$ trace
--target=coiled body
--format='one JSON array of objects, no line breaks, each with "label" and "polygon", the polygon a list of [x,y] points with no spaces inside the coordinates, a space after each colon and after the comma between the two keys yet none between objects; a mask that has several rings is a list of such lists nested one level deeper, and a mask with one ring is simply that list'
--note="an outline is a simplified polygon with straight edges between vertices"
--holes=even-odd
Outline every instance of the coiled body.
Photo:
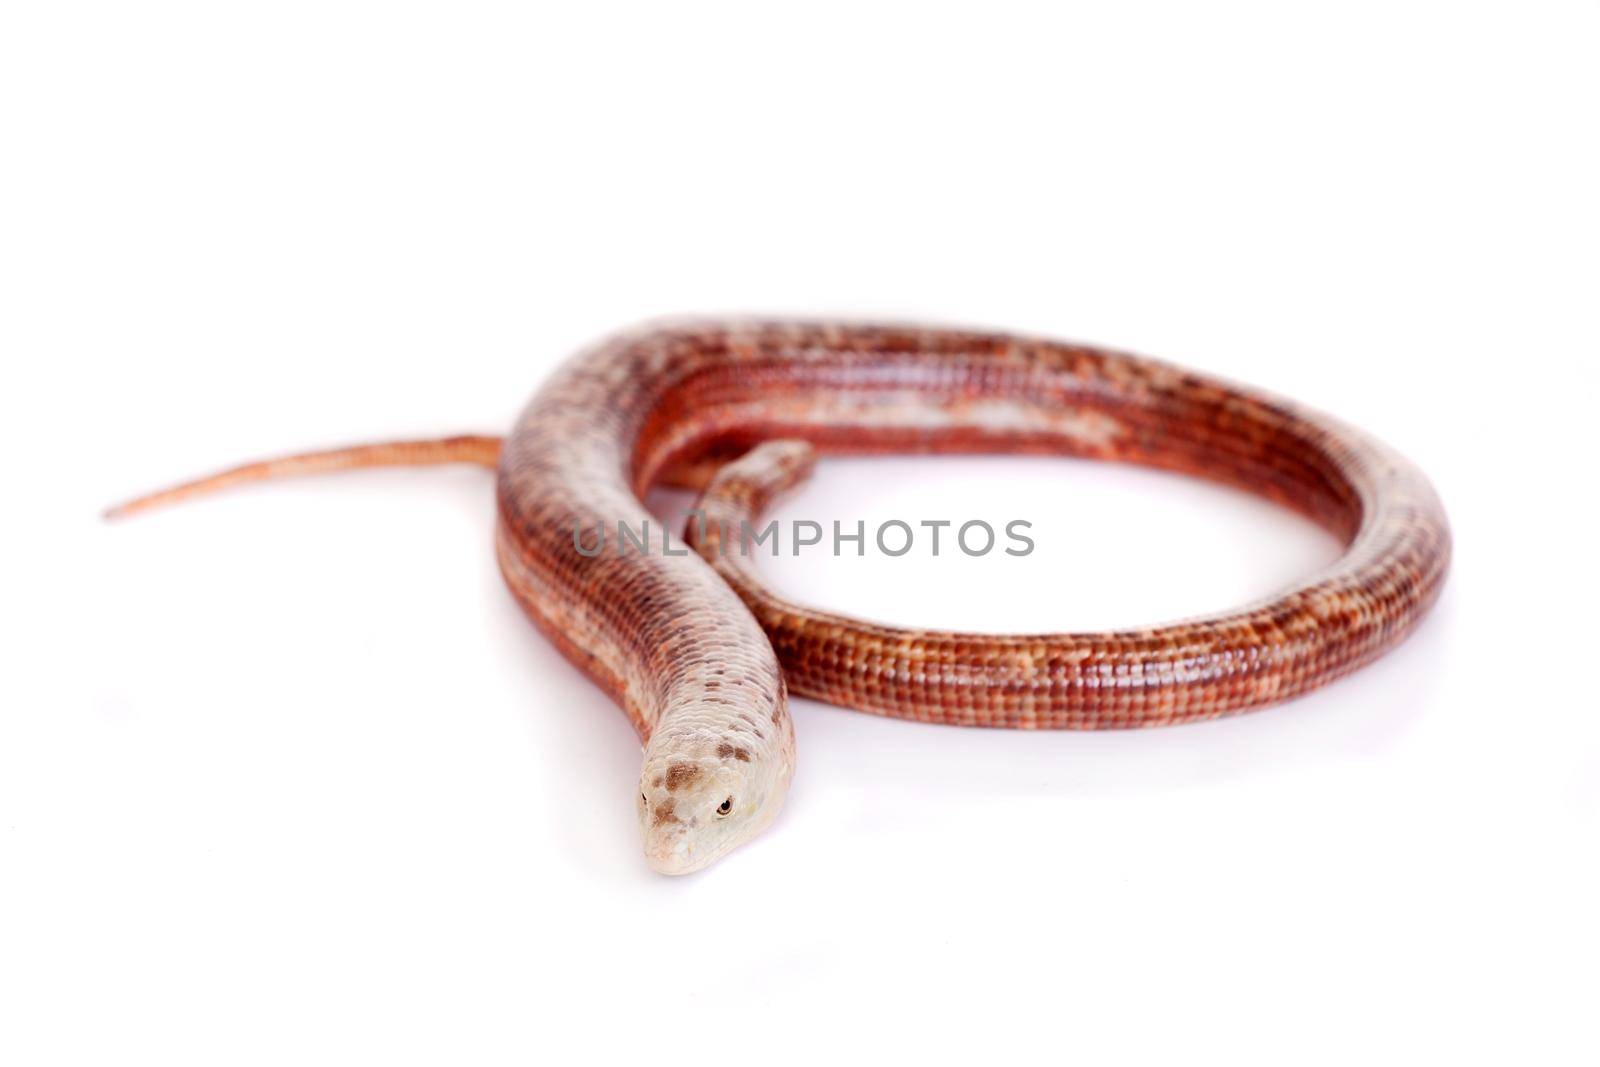
[{"label": "coiled body", "polygon": [[[650,792],[672,763],[714,764],[768,761],[774,773],[762,796],[781,795],[794,759],[784,689],[880,714],[961,725],[1070,728],[1135,727],[1190,721],[1265,706],[1319,686],[1375,658],[1406,636],[1439,593],[1449,560],[1449,530],[1438,498],[1416,467],[1359,431],[1294,405],[1160,363],[1082,346],[967,331],[800,322],[680,325],[619,336],[573,359],[534,397],[501,450],[498,553],[508,583],[531,617],[624,706],[648,744],[640,813],[646,821],[678,791]],[[778,438],[826,453],[1028,452],[1096,457],[1186,472],[1245,488],[1300,511],[1341,537],[1348,549],[1337,563],[1274,598],[1221,614],[1133,631],[1015,636],[909,631],[873,625],[787,603],[762,587],[745,556],[723,551],[714,532],[696,545],[705,556],[576,551],[574,530],[651,522],[639,498],[653,483]],[[751,515],[806,468],[808,448],[760,449],[713,479],[704,503],[709,515],[728,520]]]},{"label": "coiled body", "polygon": [[[879,714],[963,726],[1087,729],[1148,726],[1203,719],[1284,701],[1363,665],[1403,640],[1439,595],[1451,549],[1446,517],[1426,478],[1403,458],[1356,430],[1292,404],[1156,362],[1088,347],[971,331],[800,322],[687,324],[623,334],[573,358],[538,392],[507,439],[474,436],[353,446],[247,464],[132,500],[107,513],[121,517],[237,484],[294,475],[377,466],[469,462],[498,468],[497,556],[510,589],[532,621],[624,707],[647,745],[636,804],[650,864],[667,874],[697,870],[755,835],[778,814],[794,769],[795,750],[788,691]],[[912,630],[875,625],[788,602],[763,586],[747,553],[728,543],[778,493],[806,475],[816,452],[1023,452],[1095,457],[1183,471],[1254,491],[1306,514],[1347,545],[1339,561],[1275,597],[1212,616],[1121,632],[1000,636]],[[640,501],[649,486],[664,480],[701,485],[704,521],[690,528],[695,552],[666,540]],[[584,531],[636,530],[651,547],[584,550]]]}]

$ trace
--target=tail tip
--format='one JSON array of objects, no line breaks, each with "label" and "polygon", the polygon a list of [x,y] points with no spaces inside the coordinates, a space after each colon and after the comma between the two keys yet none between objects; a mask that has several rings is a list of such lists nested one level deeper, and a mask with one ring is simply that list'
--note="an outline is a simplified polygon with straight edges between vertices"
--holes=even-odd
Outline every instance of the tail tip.
[{"label": "tail tip", "polygon": [[100,513],[101,521],[109,524],[119,522],[126,519],[144,509],[147,504],[146,500],[141,498],[126,500],[105,508]]}]

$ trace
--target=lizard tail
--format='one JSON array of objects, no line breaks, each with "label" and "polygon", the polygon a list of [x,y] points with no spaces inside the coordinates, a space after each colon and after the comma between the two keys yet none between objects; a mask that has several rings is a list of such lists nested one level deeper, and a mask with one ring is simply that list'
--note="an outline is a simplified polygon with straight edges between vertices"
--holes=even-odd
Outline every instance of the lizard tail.
[{"label": "lizard tail", "polygon": [[445,438],[377,443],[296,454],[237,466],[126,501],[103,512],[106,519],[111,521],[245,483],[296,476],[375,467],[436,465],[454,463],[473,463],[492,469],[497,465],[503,438],[490,436],[457,436]]}]

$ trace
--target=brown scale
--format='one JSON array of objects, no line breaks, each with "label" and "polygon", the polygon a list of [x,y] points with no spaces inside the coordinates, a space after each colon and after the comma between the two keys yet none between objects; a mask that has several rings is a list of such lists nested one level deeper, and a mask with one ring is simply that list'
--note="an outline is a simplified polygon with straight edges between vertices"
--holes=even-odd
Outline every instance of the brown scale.
[{"label": "brown scale", "polygon": [[[1297,407],[1152,361],[1076,346],[974,333],[788,323],[681,326],[616,339],[579,357],[539,393],[507,442],[501,472],[505,517],[525,567],[570,572],[570,547],[540,533],[547,512],[633,500],[669,469],[762,440],[800,438],[824,453],[1050,452],[1139,463],[1201,476],[1247,489],[1306,514],[1346,542],[1345,558],[1276,598],[1231,612],[1141,631],[1020,636],[931,633],[878,626],[789,603],[763,587],[746,559],[697,546],[762,625],[793,692],[885,715],[973,725],[1087,728],[1135,726],[1193,720],[1259,707],[1295,696],[1368,662],[1403,638],[1437,595],[1448,562],[1449,536],[1442,509],[1424,477],[1399,456],[1349,427]],[[758,636],[743,618],[707,606],[663,612],[661,604],[693,597],[703,585],[698,566],[670,560],[648,602],[630,601],[611,564],[590,565],[564,589],[576,602],[607,604],[608,632],[590,634],[615,660],[637,663],[638,690],[659,706],[672,676],[652,653],[664,639],[651,628],[663,620],[694,631],[696,654],[714,657],[731,648],[760,659]],[[717,474],[703,503],[738,526],[787,483],[742,492],[740,479],[771,480],[760,451]],[[1110,430],[1098,437],[1081,430],[1091,412]],[[601,495],[591,479],[597,471],[610,483]]]},{"label": "brown scale", "polygon": [[[572,358],[536,394],[509,435],[365,445],[250,464],[132,501],[109,513],[115,517],[253,479],[372,466],[472,462],[498,469],[496,554],[511,593],[542,633],[624,707],[647,745],[638,801],[647,854],[659,870],[677,873],[702,867],[768,825],[781,804],[794,761],[788,691],[878,714],[939,723],[1001,727],[1098,729],[1180,723],[1263,707],[1316,688],[1374,659],[1404,639],[1436,599],[1448,568],[1451,536],[1440,503],[1424,476],[1405,459],[1358,431],[1294,404],[1164,364],[1094,348],[980,332],[807,322],[674,324],[620,335]],[[1005,636],[910,630],[876,625],[785,601],[761,584],[748,556],[721,552],[715,522],[680,556],[660,552],[660,524],[640,498],[658,482],[702,488],[705,513],[732,530],[809,472],[814,454],[949,453],[1061,454],[1143,464],[1245,488],[1312,518],[1346,544],[1341,560],[1274,597],[1218,614],[1138,630]],[[652,551],[582,555],[573,530],[615,529],[651,524]]]}]

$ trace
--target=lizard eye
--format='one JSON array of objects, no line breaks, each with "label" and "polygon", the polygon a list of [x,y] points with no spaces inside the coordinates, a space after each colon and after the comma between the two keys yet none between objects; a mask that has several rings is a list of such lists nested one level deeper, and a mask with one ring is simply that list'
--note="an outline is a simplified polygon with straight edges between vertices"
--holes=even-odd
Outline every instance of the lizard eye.
[{"label": "lizard eye", "polygon": [[718,816],[725,816],[732,812],[733,798],[729,795],[716,809]]}]

